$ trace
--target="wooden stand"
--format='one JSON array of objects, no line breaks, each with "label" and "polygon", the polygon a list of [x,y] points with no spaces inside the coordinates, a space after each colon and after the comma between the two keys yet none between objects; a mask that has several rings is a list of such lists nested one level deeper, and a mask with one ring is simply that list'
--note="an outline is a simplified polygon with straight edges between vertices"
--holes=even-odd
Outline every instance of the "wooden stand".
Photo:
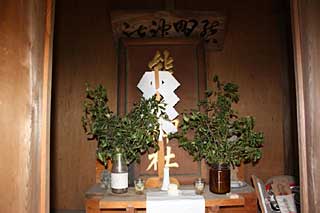
[{"label": "wooden stand", "polygon": [[[86,201],[85,205],[86,207],[86,213],[90,213],[115,212],[127,212],[131,213],[146,209],[146,195],[136,195],[133,187],[129,189],[128,193],[120,196],[115,195],[107,191],[107,192],[98,185],[94,185],[85,193]],[[236,212],[257,213],[257,198],[254,190],[250,185],[237,189],[233,189],[232,192],[237,194],[241,197],[232,199],[226,195],[218,195],[211,193],[207,186],[203,195],[205,200],[205,205],[207,209],[207,212],[232,213]],[[184,185],[181,190],[192,190],[194,186],[188,185]],[[148,189],[151,190],[156,190],[154,189]]]}]

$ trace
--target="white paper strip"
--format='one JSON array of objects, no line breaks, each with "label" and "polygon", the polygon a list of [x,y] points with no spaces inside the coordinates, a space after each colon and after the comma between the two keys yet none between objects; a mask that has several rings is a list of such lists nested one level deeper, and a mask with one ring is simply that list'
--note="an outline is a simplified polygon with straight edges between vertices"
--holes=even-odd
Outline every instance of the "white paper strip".
[{"label": "white paper strip", "polygon": [[147,192],[146,199],[146,212],[149,213],[172,213],[170,212],[179,213],[204,213],[205,211],[205,202],[204,197],[199,195],[195,195],[194,190],[192,190],[192,193],[181,191],[179,192],[177,196],[170,196],[166,191],[162,192]]},{"label": "white paper strip", "polygon": [[171,106],[167,105],[165,111],[168,116],[169,120],[173,120],[174,119],[179,115],[177,111]]},{"label": "white paper strip", "polygon": [[177,132],[177,128],[176,127],[171,121],[163,120],[162,123],[162,128],[166,134],[174,133]]},{"label": "white paper strip", "polygon": [[165,113],[167,114],[170,121],[166,121],[162,119],[159,119],[159,122],[163,131],[168,134],[177,132],[177,128],[170,122],[178,116],[178,112],[174,108],[175,104],[180,100],[178,96],[173,91],[181,85],[173,76],[170,72],[166,71],[159,71],[159,87],[157,91],[155,88],[155,80],[154,71],[146,71],[139,82],[137,86],[143,93],[143,97],[147,99],[151,98],[158,91],[163,98],[163,101],[166,105],[165,109]]},{"label": "white paper strip", "polygon": [[147,99],[151,98],[156,93],[154,76],[154,72],[145,72],[143,76],[139,82],[137,86],[143,93],[143,97]]}]

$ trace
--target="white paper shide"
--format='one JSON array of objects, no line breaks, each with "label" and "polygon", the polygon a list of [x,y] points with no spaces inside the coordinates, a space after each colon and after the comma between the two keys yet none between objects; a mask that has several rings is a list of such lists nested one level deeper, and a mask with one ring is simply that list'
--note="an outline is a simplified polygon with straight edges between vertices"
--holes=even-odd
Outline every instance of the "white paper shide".
[{"label": "white paper shide", "polygon": [[[173,76],[170,72],[166,71],[158,71],[159,77],[159,86],[160,87],[156,88],[156,84],[155,71],[146,71],[139,82],[137,86],[143,93],[144,98],[148,99],[157,94],[158,92],[162,96],[164,105],[165,103],[165,108],[164,112],[168,115],[168,120],[161,118],[158,119],[160,126],[160,132],[159,141],[162,141],[163,135],[177,132],[177,127],[175,119],[179,114],[174,107],[178,102],[181,99],[177,96],[174,91],[181,85]],[[166,163],[165,164],[166,167],[179,167],[178,163],[170,163],[170,159],[175,158],[175,154],[171,152],[171,147],[167,145],[167,150],[165,158]],[[157,166],[158,157],[156,153],[148,155],[150,162],[147,171],[153,167],[155,171],[158,169]]]}]

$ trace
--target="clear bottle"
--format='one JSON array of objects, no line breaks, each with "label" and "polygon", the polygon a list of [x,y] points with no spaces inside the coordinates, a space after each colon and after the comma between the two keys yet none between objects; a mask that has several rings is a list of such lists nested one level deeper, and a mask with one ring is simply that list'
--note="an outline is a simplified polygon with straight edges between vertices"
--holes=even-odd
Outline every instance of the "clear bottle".
[{"label": "clear bottle", "polygon": [[124,158],[122,154],[121,153],[117,153],[113,158],[112,162],[111,181],[111,189],[113,193],[120,194],[128,192],[128,167]]},{"label": "clear bottle", "polygon": [[106,169],[104,169],[101,173],[100,178],[101,184],[100,184],[102,188],[106,189],[110,189],[111,187],[111,172]]}]

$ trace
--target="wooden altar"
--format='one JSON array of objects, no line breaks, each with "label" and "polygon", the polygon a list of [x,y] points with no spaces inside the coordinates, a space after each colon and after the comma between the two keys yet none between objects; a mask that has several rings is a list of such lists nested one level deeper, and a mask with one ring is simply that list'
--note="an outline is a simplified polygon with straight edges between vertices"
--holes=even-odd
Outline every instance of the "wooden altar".
[{"label": "wooden altar", "polygon": [[[140,212],[145,212],[146,206],[146,195],[136,195],[133,188],[129,188],[129,192],[125,194],[119,195],[112,194],[109,190],[102,189],[99,184],[96,184],[87,191],[85,195],[86,199],[85,203],[86,209],[86,213],[129,212],[129,213]],[[254,189],[250,186],[240,188],[236,189],[232,189],[232,193],[240,194],[239,198],[233,199],[226,195],[220,195],[211,193],[207,187],[203,195],[205,199],[205,203],[207,212],[248,212],[257,213],[257,198]],[[183,189],[192,189],[192,186],[188,185],[185,185],[180,187]]]}]

